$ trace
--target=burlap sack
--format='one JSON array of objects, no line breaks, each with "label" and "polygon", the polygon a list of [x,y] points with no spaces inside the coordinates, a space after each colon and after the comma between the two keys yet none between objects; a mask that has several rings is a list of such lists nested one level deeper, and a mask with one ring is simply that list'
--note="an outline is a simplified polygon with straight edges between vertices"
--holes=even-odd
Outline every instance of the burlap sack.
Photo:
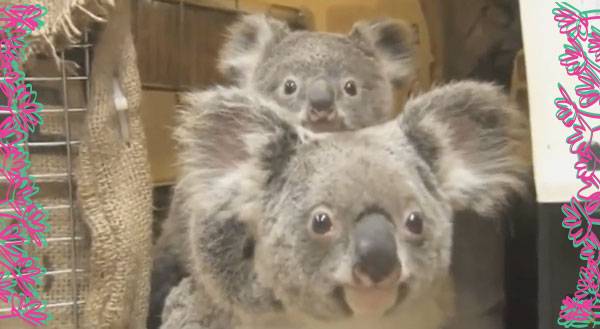
[{"label": "burlap sack", "polygon": [[8,4],[19,4],[26,5],[39,4],[47,9],[47,14],[43,17],[44,25],[40,28],[35,30],[28,39],[29,45],[26,50],[26,55],[28,58],[30,54],[45,53],[52,56],[58,61],[56,51],[62,49],[64,46],[74,44],[81,41],[82,31],[93,22],[105,22],[109,16],[115,4],[115,0],[38,0],[34,1],[26,0],[9,0]]},{"label": "burlap sack", "polygon": [[[151,234],[152,212],[150,176],[143,129],[139,114],[140,82],[136,62],[136,55],[130,28],[129,1],[118,2],[113,14],[105,26],[95,47],[91,79],[91,95],[78,158],[79,163],[77,175],[79,199],[83,217],[90,229],[91,239],[89,284],[83,316],[83,328],[144,328],[147,314],[147,304],[149,288],[149,273],[151,265]],[[129,139],[127,143],[120,134],[119,123],[113,97],[113,81],[116,77],[127,99]]]}]

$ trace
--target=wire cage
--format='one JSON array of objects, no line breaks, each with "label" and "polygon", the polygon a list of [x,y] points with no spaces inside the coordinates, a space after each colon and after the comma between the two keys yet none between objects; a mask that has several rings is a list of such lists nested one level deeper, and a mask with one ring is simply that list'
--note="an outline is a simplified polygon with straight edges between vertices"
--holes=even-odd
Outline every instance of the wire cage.
[{"label": "wire cage", "polygon": [[[86,31],[83,36],[83,41],[57,53],[62,62],[58,68],[52,59],[41,57],[31,58],[25,67],[25,81],[31,83],[39,102],[44,105],[41,115],[43,122],[30,137],[24,146],[30,157],[30,166],[28,173],[37,183],[39,191],[32,200],[42,205],[48,213],[47,222],[50,226],[50,231],[46,236],[47,246],[43,248],[34,248],[28,245],[24,248],[28,255],[38,258],[41,266],[47,270],[37,288],[41,300],[47,301],[47,312],[51,313],[53,318],[47,327],[60,329],[80,328],[81,305],[86,302],[83,297],[86,289],[87,258],[86,254],[89,249],[89,241],[87,232],[80,215],[76,193],[77,183],[74,176],[79,144],[90,90],[89,74],[93,45],[90,39],[91,33]],[[7,320],[2,327],[14,329],[29,328],[21,320]],[[11,309],[8,305],[0,305],[0,315],[9,313]],[[10,212],[10,209],[2,209],[1,212]],[[9,113],[0,113],[3,117]]]}]

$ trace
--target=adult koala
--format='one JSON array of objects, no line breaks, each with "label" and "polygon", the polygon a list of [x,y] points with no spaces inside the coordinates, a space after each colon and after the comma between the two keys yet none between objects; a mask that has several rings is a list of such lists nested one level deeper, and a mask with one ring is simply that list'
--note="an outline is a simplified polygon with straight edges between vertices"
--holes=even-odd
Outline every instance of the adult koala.
[{"label": "adult koala", "polygon": [[[413,70],[413,41],[412,30],[403,21],[391,20],[360,21],[355,24],[348,35],[303,31],[291,31],[285,23],[263,15],[249,15],[243,17],[229,29],[227,40],[220,54],[219,67],[223,74],[231,79],[250,96],[260,96],[271,100],[279,105],[270,107],[288,113],[279,113],[289,121],[316,132],[353,130],[384,122],[392,118],[395,113],[393,90],[405,84],[411,77]],[[185,264],[190,263],[180,238],[187,232],[186,222],[189,216],[181,206],[181,199],[190,197],[178,187],[175,191],[170,213],[157,243],[152,278],[151,296],[148,325],[150,329],[156,328],[160,321],[160,315],[166,295],[189,271]],[[228,153],[228,145],[225,141],[221,146],[223,153]],[[222,129],[228,129],[226,120]]]},{"label": "adult koala", "polygon": [[188,96],[177,133],[181,145],[182,179],[177,187],[181,197],[179,207],[185,210],[189,231],[182,237],[189,250],[192,275],[173,290],[166,304],[164,329],[331,329],[402,328],[439,329],[451,319],[453,308],[453,284],[449,269],[451,261],[453,222],[457,211],[468,209],[484,216],[492,216],[501,211],[510,195],[524,193],[530,166],[517,152],[527,141],[525,122],[498,88],[489,84],[462,82],[438,88],[409,101],[397,119],[356,131],[316,134],[281,118],[279,113],[288,113],[270,100],[236,89],[217,89]]}]

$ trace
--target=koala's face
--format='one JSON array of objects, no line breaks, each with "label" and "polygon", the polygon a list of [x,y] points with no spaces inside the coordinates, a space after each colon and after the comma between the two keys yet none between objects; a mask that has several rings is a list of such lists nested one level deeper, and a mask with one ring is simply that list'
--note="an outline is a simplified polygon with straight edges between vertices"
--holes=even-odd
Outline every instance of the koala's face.
[{"label": "koala's face", "polygon": [[437,277],[445,275],[449,265],[451,238],[451,209],[441,197],[424,162],[420,161],[408,143],[389,149],[366,136],[342,134],[302,145],[290,161],[281,181],[273,181],[264,222],[260,226],[256,254],[256,271],[261,278],[272,285],[276,296],[282,300],[284,307],[305,313],[316,319],[331,320],[353,316],[390,314],[413,296],[423,294],[422,288],[427,286]]},{"label": "koala's face", "polygon": [[525,123],[497,86],[473,82],[463,82],[441,87],[410,100],[397,119],[361,130],[318,134],[281,118],[282,109],[274,102],[240,88],[217,89],[191,96],[176,134],[183,146],[183,185],[188,190],[190,207],[198,207],[198,216],[208,214],[207,219],[191,226],[191,258],[197,275],[210,282],[217,296],[231,307],[252,317],[262,312],[301,314],[318,321],[354,321],[354,317],[384,317],[394,314],[418,298],[427,298],[440,277],[446,277],[450,260],[453,212],[467,209],[484,216],[496,215],[511,194],[523,193],[529,177],[529,163],[517,151],[528,139]]},{"label": "koala's face", "polygon": [[230,37],[221,54],[221,69],[226,75],[236,77],[238,83],[274,100],[284,109],[290,112],[297,123],[313,131],[327,131],[352,130],[380,123],[391,118],[393,114],[393,87],[401,85],[408,80],[412,70],[412,43],[410,31],[403,23],[394,21],[358,22],[349,35],[299,31],[291,32],[284,23],[261,16],[247,16],[231,28]]},{"label": "koala's face", "polygon": [[344,36],[312,32],[296,32],[291,34],[268,51],[253,76],[255,88],[262,94],[269,96],[278,102],[281,106],[294,114],[298,122],[314,131],[329,131],[361,128],[381,122],[391,116],[392,102],[392,86],[382,72],[381,64],[373,57],[357,46],[355,42]]}]

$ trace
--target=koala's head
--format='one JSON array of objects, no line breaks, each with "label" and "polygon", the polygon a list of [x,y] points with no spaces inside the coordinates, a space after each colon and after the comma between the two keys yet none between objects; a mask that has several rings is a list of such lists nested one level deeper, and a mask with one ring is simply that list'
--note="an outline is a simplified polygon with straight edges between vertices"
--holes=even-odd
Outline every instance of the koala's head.
[{"label": "koala's head", "polygon": [[[509,195],[523,191],[530,169],[515,151],[528,137],[517,111],[510,106],[500,90],[492,85],[466,82],[439,88],[409,101],[403,113],[395,120],[358,131],[317,134],[278,118],[274,103],[249,96],[241,90],[223,90],[211,91],[195,98],[193,107],[179,131],[184,144],[188,174],[202,163],[201,173],[222,174],[211,187],[226,191],[230,199],[221,203],[231,208],[233,200],[241,195],[246,203],[232,210],[254,208],[254,212],[238,212],[234,217],[249,226],[255,246],[251,268],[254,273],[243,277],[256,277],[261,286],[272,293],[286,311],[303,314],[312,319],[337,321],[365,315],[387,317],[415,298],[427,298],[427,289],[447,274],[450,261],[453,213],[458,210],[469,209],[483,215],[492,215],[502,208]],[[233,298],[233,303],[243,298]]]},{"label": "koala's head", "polygon": [[229,29],[229,38],[220,55],[220,68],[224,75],[235,79],[238,85],[250,87],[261,94],[275,100],[281,106],[294,114],[296,121],[314,131],[329,131],[355,129],[383,122],[393,116],[393,87],[407,82],[413,70],[413,44],[412,31],[404,22],[392,20],[363,21],[356,23],[348,35],[302,31],[291,31],[285,23],[262,15],[250,15],[243,18]]}]

